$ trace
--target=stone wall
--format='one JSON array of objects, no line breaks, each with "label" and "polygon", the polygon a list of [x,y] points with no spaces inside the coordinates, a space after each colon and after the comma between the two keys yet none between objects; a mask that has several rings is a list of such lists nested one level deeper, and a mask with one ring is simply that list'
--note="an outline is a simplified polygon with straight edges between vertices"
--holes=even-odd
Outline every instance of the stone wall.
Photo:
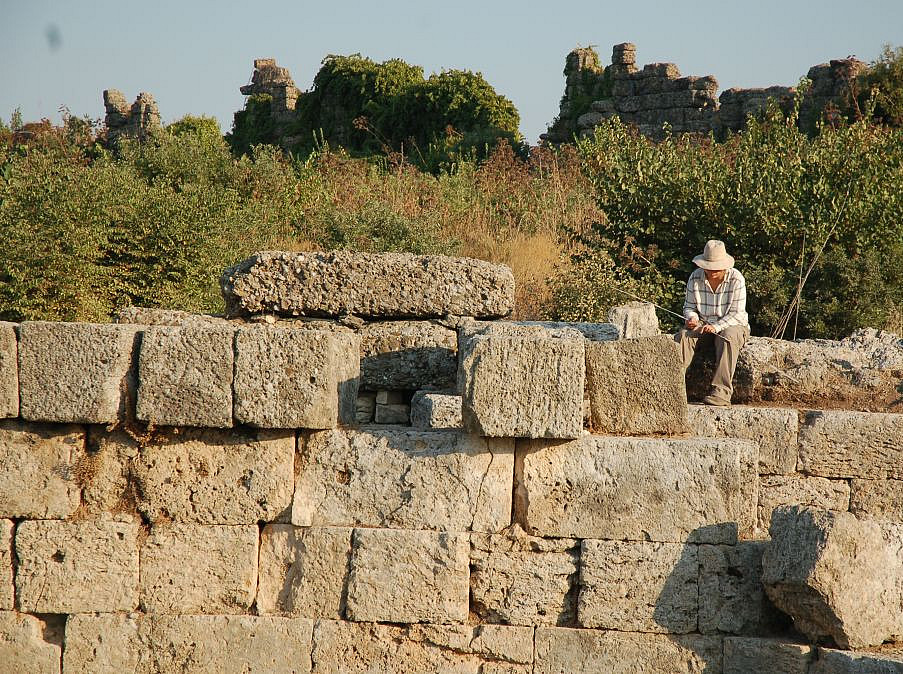
[{"label": "stone wall", "polygon": [[107,140],[114,143],[122,136],[136,138],[142,140],[162,129],[160,114],[156,102],[151,94],[144,92],[140,93],[133,104],[130,107],[121,91],[114,89],[110,89],[103,92],[105,112],[105,123],[107,130]]}]

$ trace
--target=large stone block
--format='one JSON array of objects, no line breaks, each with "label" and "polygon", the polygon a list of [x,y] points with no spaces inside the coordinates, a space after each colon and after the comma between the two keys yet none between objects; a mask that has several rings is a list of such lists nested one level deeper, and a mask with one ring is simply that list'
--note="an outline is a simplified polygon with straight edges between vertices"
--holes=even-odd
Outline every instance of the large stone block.
[{"label": "large stone block", "polygon": [[359,337],[351,334],[259,326],[238,329],[235,341],[236,354],[234,392],[234,412],[236,421],[264,428],[300,428],[323,429],[333,428],[340,423],[354,424],[359,375]]},{"label": "large stone block", "polygon": [[259,531],[257,525],[237,526],[208,526],[182,523],[178,524],[159,524],[153,527],[140,549],[141,574],[140,589],[141,608],[148,613],[178,613],[225,614],[246,613],[254,601],[257,586],[258,544]]},{"label": "large stone block", "polygon": [[585,340],[575,331],[554,332],[538,328],[521,328],[522,336],[476,336],[464,341],[459,360],[463,424],[470,432],[489,437],[577,438],[582,433],[585,366]]},{"label": "large stone block", "polygon": [[836,411],[815,411],[807,413],[799,434],[800,450],[800,467],[803,472],[824,477],[882,479],[903,479],[903,414],[894,414]]},{"label": "large stone block", "polygon": [[401,623],[434,622],[440,623],[465,622],[468,617],[469,571],[469,543],[467,534],[460,533],[387,529],[354,529],[351,564],[348,582],[346,616],[352,620]]},{"label": "large stone block", "polygon": [[492,625],[442,625],[420,624],[403,626],[320,620],[314,625],[312,658],[314,674],[369,674],[395,672],[410,674],[432,674],[436,672],[462,674],[532,674],[533,648],[533,628]]},{"label": "large stone block", "polygon": [[14,604],[13,565],[12,561],[13,545],[13,535],[14,523],[10,520],[0,519],[0,610],[13,610]]},{"label": "large stone block", "polygon": [[283,524],[269,524],[264,527],[261,538],[259,561],[259,580],[256,605],[260,614],[273,614],[341,619],[345,605],[343,590],[349,570],[352,530],[348,528],[318,527],[304,528]]},{"label": "large stone block", "polygon": [[903,480],[865,480],[853,479],[851,485],[850,510],[858,516],[874,519],[888,520],[894,522],[903,523]]},{"label": "large stone block", "polygon": [[222,273],[221,285],[228,315],[241,315],[267,312],[281,315],[333,316],[354,315],[373,318],[427,318],[451,315],[493,318],[507,315],[514,307],[514,277],[509,267],[468,258],[453,258],[439,255],[421,256],[403,253],[355,253],[343,251],[325,252],[259,252]]},{"label": "large stone block", "polygon": [[18,349],[16,327],[13,323],[0,322],[0,418],[11,417],[17,417],[19,413]]},{"label": "large stone block", "polygon": [[39,613],[79,613],[135,610],[138,602],[139,565],[137,538],[140,525],[129,518],[117,519],[108,518],[91,521],[71,522],[44,520],[23,521],[16,529],[15,548],[18,563],[15,581],[18,606],[23,611]]},{"label": "large stone block", "polygon": [[19,327],[19,368],[20,414],[23,419],[34,421],[93,423],[112,423],[126,416],[127,401],[134,399],[134,367],[139,339],[139,327],[130,325],[48,322],[22,322]]},{"label": "large stone block", "polygon": [[898,649],[875,653],[843,651],[819,647],[816,659],[808,670],[808,674],[903,674],[903,650]]},{"label": "large stone block", "polygon": [[753,451],[748,441],[689,438],[680,440],[586,436],[573,442],[518,441],[515,477],[515,519],[531,534],[542,536],[673,542],[732,543],[736,541],[741,509],[741,461],[743,453]]},{"label": "large stone block", "polygon": [[0,611],[0,670],[5,674],[59,674],[61,662],[61,644],[48,641],[46,637],[47,627],[45,621],[33,616],[11,611]]},{"label": "large stone block", "polygon": [[776,639],[766,639],[743,637],[726,637],[724,641],[724,674],[749,674],[753,672],[768,671],[784,674],[809,674],[809,665],[814,655],[814,648],[809,645],[788,642]]},{"label": "large stone block", "polygon": [[296,479],[291,523],[301,526],[372,526],[461,531],[499,531],[510,524],[510,502],[514,460],[513,441],[506,439],[487,439],[448,431],[378,430],[313,432],[306,439],[301,452],[300,471]]},{"label": "large stone block", "polygon": [[844,511],[848,509],[850,504],[850,484],[844,480],[833,480],[796,474],[783,476],[763,476],[760,480],[760,488],[758,504],[758,528],[767,535],[773,510],[780,506],[801,505],[822,509]]},{"label": "large stone block", "polygon": [[829,636],[844,649],[878,645],[892,637],[903,635],[903,597],[900,571],[903,567],[903,548],[889,544],[881,527],[875,522],[861,521],[849,513],[790,506],[777,508],[773,513],[770,530],[772,540],[763,557],[763,583],[769,596],[776,606],[793,617],[796,628],[815,642]]},{"label": "large stone block", "polygon": [[63,665],[66,672],[90,672],[94,674],[118,674],[125,672],[164,674],[181,674],[185,672],[215,672],[225,674],[300,674],[310,672],[310,660],[312,621],[298,618],[187,615],[183,616],[109,614],[105,615],[73,615],[67,619]]},{"label": "large stone block", "polygon": [[776,474],[792,474],[796,468],[798,448],[798,412],[793,409],[738,406],[726,407],[715,407],[703,405],[689,405],[688,412],[690,430],[695,435],[709,437],[726,437],[750,440],[759,443],[758,472],[763,475]]},{"label": "large stone block", "polygon": [[662,336],[620,340],[612,342],[586,342],[586,389],[590,402],[591,426],[595,432],[628,435],[659,434],[679,434],[687,431],[687,402],[683,371],[677,345],[670,336]]},{"label": "large stone block", "polygon": [[632,631],[682,634],[697,631],[699,602],[698,579],[699,568],[697,546],[674,543],[588,540],[582,542],[580,565],[580,590],[578,602],[578,623],[584,627]]},{"label": "large stone block", "polygon": [[503,534],[471,534],[470,574],[471,608],[482,622],[502,623],[518,625],[572,625],[576,618],[576,596],[580,543],[572,539],[549,539],[528,536],[516,525]]},{"label": "large stone block", "polygon": [[462,429],[462,399],[460,395],[454,395],[438,393],[427,391],[417,391],[412,398],[410,414],[412,426],[416,428],[445,429]]},{"label": "large stone block", "polygon": [[684,674],[703,672],[721,673],[722,661],[722,639],[714,636],[686,635],[672,635],[545,627],[537,627],[535,638],[534,674],[597,674],[601,672],[613,674],[653,673]]},{"label": "large stone block", "polygon": [[360,367],[362,387],[375,390],[413,390],[423,388],[450,388],[455,385],[457,373],[457,335],[456,331],[432,321],[392,321],[365,324],[360,331]]},{"label": "large stone block", "polygon": [[0,517],[48,519],[69,517],[79,506],[80,493],[77,478],[83,455],[85,436],[82,427],[71,425],[45,425],[8,420],[0,422]]}]

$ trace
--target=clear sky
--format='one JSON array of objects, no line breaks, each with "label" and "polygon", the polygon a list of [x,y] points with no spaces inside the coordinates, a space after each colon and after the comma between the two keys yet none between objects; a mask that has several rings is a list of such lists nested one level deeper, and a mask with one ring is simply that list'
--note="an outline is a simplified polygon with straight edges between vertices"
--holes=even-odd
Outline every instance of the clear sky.
[{"label": "clear sky", "polygon": [[721,88],[795,84],[811,65],[852,55],[868,62],[876,58],[883,44],[903,45],[903,0],[820,1],[730,0],[611,2],[456,1],[439,3],[426,0],[376,0],[235,2],[231,0],[160,0],[137,2],[130,0],[0,0],[0,115],[7,122],[17,106],[27,122],[46,117],[58,123],[60,105],[78,116],[103,117],[102,90],[116,87],[132,102],[141,90],[154,95],[165,124],[188,114],[216,116],[225,132],[231,128],[232,114],[244,104],[238,87],[250,81],[254,58],[273,57],[290,71],[299,90],[309,89],[324,55],[359,53],[379,61],[397,57],[423,67],[427,74],[445,69],[467,69],[481,72],[497,91],[511,99],[521,114],[521,132],[533,143],[556,115],[564,86],[562,71],[566,54],[575,46],[596,45],[604,64],[609,62],[613,43],[636,42],[638,63],[674,61],[685,75],[716,75]]}]

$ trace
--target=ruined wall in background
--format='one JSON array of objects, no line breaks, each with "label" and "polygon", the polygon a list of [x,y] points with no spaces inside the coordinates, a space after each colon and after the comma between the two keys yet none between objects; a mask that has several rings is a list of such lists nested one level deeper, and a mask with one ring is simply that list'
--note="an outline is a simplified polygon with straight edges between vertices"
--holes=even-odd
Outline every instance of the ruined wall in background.
[{"label": "ruined wall in background", "polygon": [[152,94],[144,92],[139,93],[134,103],[129,105],[121,91],[114,89],[110,89],[103,92],[105,112],[105,122],[108,132],[108,141],[115,142],[118,138],[123,136],[135,138],[142,140],[162,129],[160,113]]}]

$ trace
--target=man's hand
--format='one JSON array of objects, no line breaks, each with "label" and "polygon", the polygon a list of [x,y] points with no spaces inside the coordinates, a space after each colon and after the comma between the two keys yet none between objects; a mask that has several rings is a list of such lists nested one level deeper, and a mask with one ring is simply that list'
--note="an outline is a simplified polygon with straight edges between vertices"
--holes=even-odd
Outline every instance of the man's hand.
[{"label": "man's hand", "polygon": [[703,333],[717,334],[717,331],[714,326],[707,324],[702,326],[701,331]]}]

